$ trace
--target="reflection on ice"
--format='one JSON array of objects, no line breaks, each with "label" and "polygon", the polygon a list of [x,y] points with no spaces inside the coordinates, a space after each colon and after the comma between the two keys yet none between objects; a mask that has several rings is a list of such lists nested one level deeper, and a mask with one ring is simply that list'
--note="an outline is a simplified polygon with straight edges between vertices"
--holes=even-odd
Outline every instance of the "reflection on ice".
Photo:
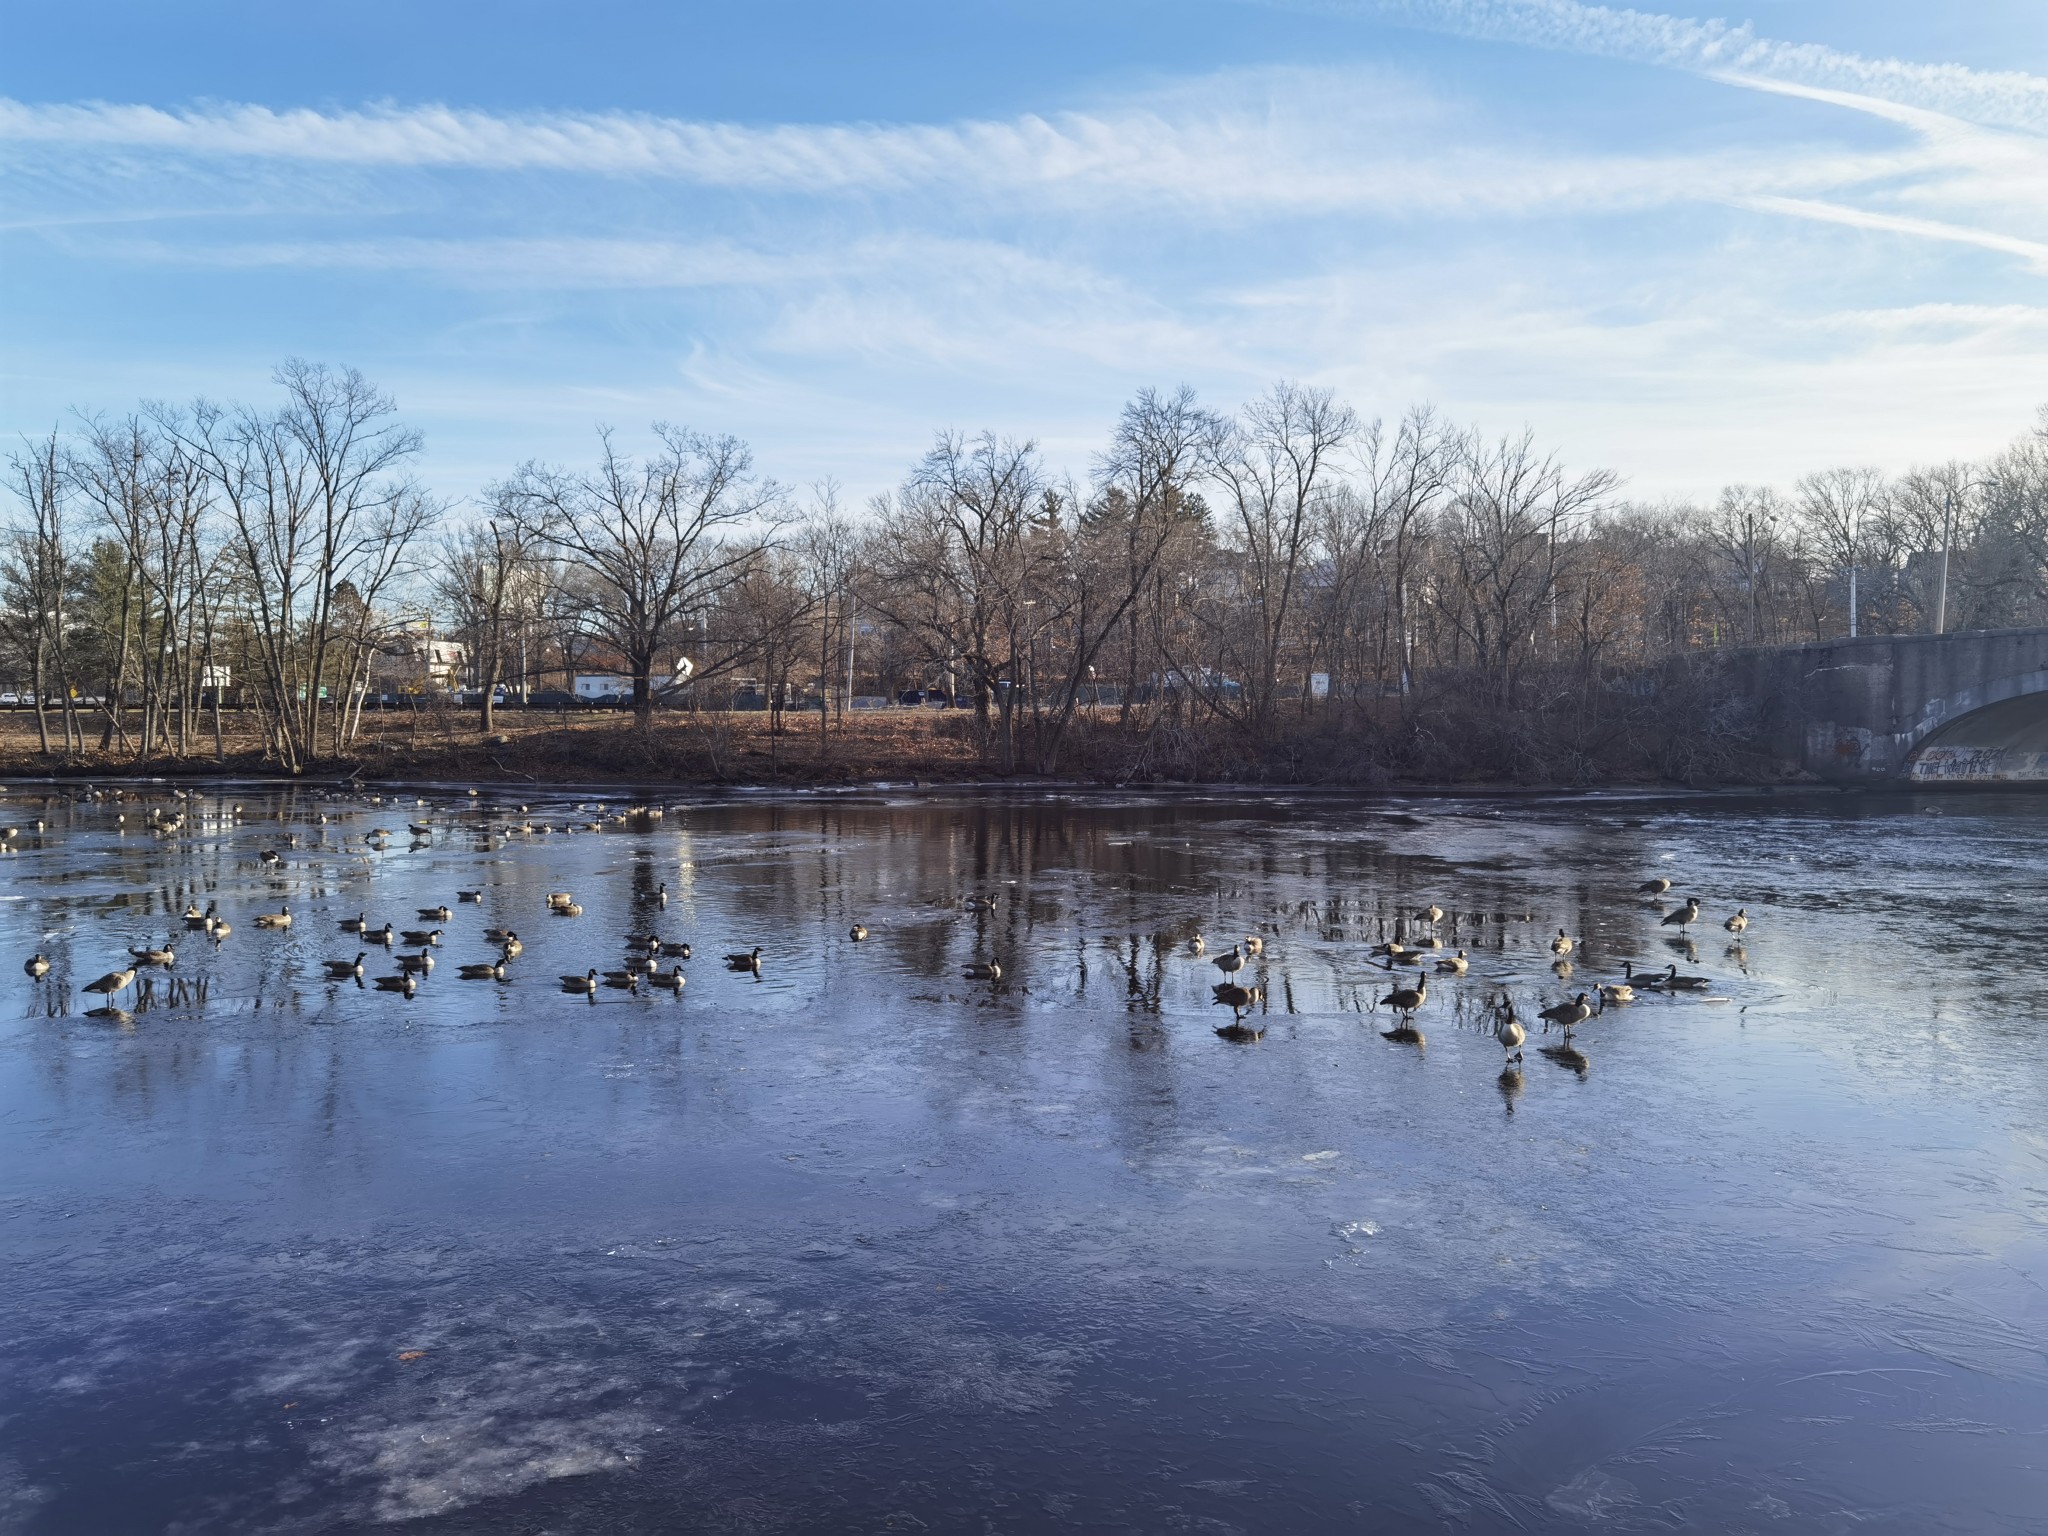
[{"label": "reflection on ice", "polygon": [[[2027,801],[1957,800],[1937,819],[1875,801],[1631,801],[1626,822],[1582,805],[1431,805],[1427,817],[1306,795],[1240,801],[827,797],[617,806],[572,798],[129,790],[14,788],[1,936],[19,962],[1,1029],[0,1529],[744,1529],[1404,1529],[2028,1529],[2048,1490],[2013,1438],[2048,1416],[2048,1258],[2038,1234],[2041,979],[2018,965],[1958,978],[1922,963],[1929,910],[2000,952],[2021,952],[2048,886],[2039,815]],[[1637,887],[1668,872],[1716,942],[1700,976],[1695,942]],[[82,986],[132,967],[118,993]]]}]

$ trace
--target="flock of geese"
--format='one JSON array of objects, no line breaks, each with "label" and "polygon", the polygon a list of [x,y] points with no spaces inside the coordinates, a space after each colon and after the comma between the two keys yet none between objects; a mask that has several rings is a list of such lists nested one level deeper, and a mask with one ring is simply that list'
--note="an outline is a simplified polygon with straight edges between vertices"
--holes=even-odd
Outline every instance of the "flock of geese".
[{"label": "flock of geese", "polygon": [[[483,889],[461,889],[454,903],[415,908],[414,926],[374,921],[363,911],[338,925],[357,940],[356,953],[322,961],[326,979],[414,997],[432,972],[461,907],[484,902]],[[1433,901],[1371,951],[1372,961],[1395,977],[1387,991],[1372,1000],[1396,1017],[1389,1040],[1421,1044],[1415,1020],[1430,1001],[1431,977],[1466,977],[1472,960],[1464,948],[1448,954],[1436,931],[1449,914]],[[616,970],[595,966],[558,976],[561,991],[594,999],[604,990],[681,996],[688,981],[682,965],[693,957],[692,944],[662,937],[651,920],[625,939],[625,953]],[[1704,994],[1713,986],[1708,976],[1681,974],[1675,962],[1659,973],[1623,961],[1619,978],[1600,981],[1534,1013],[1543,1030],[1560,1030],[1564,1044],[1547,1052],[1562,1059],[1576,1056],[1572,1032],[1607,1009],[1635,1001],[1640,994]],[[1211,988],[1215,1004],[1231,1009],[1231,1022],[1216,1033],[1238,1042],[1259,1040],[1265,1027],[1249,1018],[1263,994],[1242,975],[1251,960],[1265,956],[1266,940],[1252,934],[1210,959],[1224,977]],[[84,984],[82,991],[103,1000],[92,1015],[127,1018],[115,1002],[145,971],[176,966],[178,935],[129,948],[127,963]],[[461,980],[507,982],[525,946],[514,929],[497,925],[480,930],[491,956],[455,965]],[[1703,903],[1694,896],[1665,911],[1672,881],[1655,877],[1637,887],[1689,952],[1690,929],[1703,921]],[[1530,1035],[1507,992],[1488,997],[1485,1016],[1511,1070]],[[234,928],[212,899],[203,908],[194,899],[181,914],[186,934],[219,946]],[[1581,944],[1562,928],[1549,942],[1554,973],[1568,981]],[[255,913],[250,920],[258,931],[290,932],[297,916],[285,900],[275,910]],[[555,918],[578,918],[584,908],[570,890],[547,892],[544,910]],[[761,976],[764,950],[758,946],[721,957],[732,972]],[[650,917],[670,904],[666,882],[634,895],[634,907]],[[964,966],[964,979],[999,983],[1006,973],[998,962],[988,958]],[[183,823],[182,811],[150,810],[150,830],[175,833]],[[53,976],[52,959],[38,952],[24,961],[24,973],[37,982]],[[1721,924],[1738,942],[1751,923],[1746,908],[1739,908]],[[415,849],[428,846],[436,828],[426,821],[407,821]],[[276,848],[263,848],[256,857],[260,866],[275,873],[286,857]],[[388,975],[369,975],[372,950],[389,955],[395,969]],[[968,909],[985,913],[997,909],[995,897],[976,895],[965,899]],[[393,834],[378,827],[362,837],[372,849],[381,848]],[[638,806],[612,815],[616,823],[661,812]],[[552,829],[521,822],[502,829],[512,834],[535,834]],[[869,939],[870,929],[856,922],[847,935],[856,945]],[[1197,933],[1186,945],[1193,956],[1207,955],[1205,940]],[[22,829],[0,826],[0,846],[14,842]],[[605,822],[594,821],[564,830],[602,830]],[[288,834],[284,844],[297,848],[297,834]]]},{"label": "flock of geese", "polygon": [[[1385,1038],[1402,1043],[1423,1043],[1414,1019],[1430,1000],[1430,972],[1446,977],[1467,976],[1472,959],[1464,948],[1446,955],[1435,930],[1448,914],[1435,901],[1412,914],[1411,921],[1422,936],[1408,943],[1397,937],[1375,946],[1370,953],[1380,967],[1397,975],[1389,991],[1375,998],[1373,1006],[1389,1008],[1397,1021]],[[1573,1044],[1574,1031],[1610,1007],[1630,1004],[1643,993],[1703,995],[1712,989],[1711,977],[1681,973],[1674,962],[1663,971],[1637,970],[1633,962],[1624,960],[1619,979],[1599,982],[1535,1013],[1544,1030],[1560,1030],[1563,1044],[1547,1050],[1555,1058],[1582,1071],[1586,1063]],[[1247,1021],[1247,1014],[1260,1000],[1260,990],[1237,979],[1250,960],[1265,953],[1264,939],[1248,935],[1211,961],[1226,977],[1212,987],[1214,1002],[1232,1009],[1232,1022],[1216,1032],[1235,1041],[1261,1039],[1264,1027]],[[1502,1048],[1509,1072],[1520,1060],[1530,1034],[1505,990],[1487,998],[1486,1013],[1490,1030]],[[1648,899],[1660,914],[1660,927],[1677,929],[1680,942],[1689,946],[1690,930],[1703,920],[1703,902],[1687,896],[1675,910],[1663,910],[1673,882],[1660,876],[1640,883],[1635,894]],[[1563,980],[1571,977],[1580,943],[1562,928],[1549,942],[1553,971]],[[1751,923],[1745,906],[1722,920],[1721,927],[1739,943]],[[1198,933],[1187,944],[1192,955],[1206,955],[1206,941]],[[1413,981],[1400,978],[1400,970],[1415,966]]]}]

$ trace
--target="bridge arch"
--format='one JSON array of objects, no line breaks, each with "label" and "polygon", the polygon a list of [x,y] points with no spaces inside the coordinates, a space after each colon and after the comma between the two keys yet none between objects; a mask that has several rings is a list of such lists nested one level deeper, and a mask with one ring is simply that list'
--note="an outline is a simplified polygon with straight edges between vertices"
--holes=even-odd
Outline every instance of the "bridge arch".
[{"label": "bridge arch", "polygon": [[1957,697],[1930,702],[1924,723],[1906,757],[1903,777],[1914,784],[2048,783],[2048,670],[1998,680]]}]

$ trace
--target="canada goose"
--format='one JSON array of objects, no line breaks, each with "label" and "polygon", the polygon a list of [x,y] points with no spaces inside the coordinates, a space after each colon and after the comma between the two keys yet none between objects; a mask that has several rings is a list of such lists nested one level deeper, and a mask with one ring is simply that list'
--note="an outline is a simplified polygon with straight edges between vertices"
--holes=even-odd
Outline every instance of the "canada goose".
[{"label": "canada goose", "polygon": [[365,952],[359,952],[353,960],[329,960],[324,963],[329,976],[338,979],[353,977],[361,977],[364,973]]},{"label": "canada goose", "polygon": [[1637,888],[1639,894],[1650,896],[1659,896],[1669,891],[1672,885],[1672,881],[1666,878],[1658,877],[1645,881]]},{"label": "canada goose", "polygon": [[507,932],[501,942],[502,950],[506,958],[512,958],[523,952],[524,945],[515,934]]},{"label": "canada goose", "polygon": [[1415,914],[1415,921],[1431,924],[1438,922],[1444,915],[1444,910],[1437,904],[1433,902]]},{"label": "canada goose", "polygon": [[651,951],[658,951],[662,944],[658,936],[651,934],[642,935],[630,934],[625,936],[624,943],[627,948]]},{"label": "canada goose", "polygon": [[686,985],[686,978],[679,964],[666,973],[656,970],[649,973],[645,979],[650,986],[678,992]]},{"label": "canada goose", "polygon": [[286,929],[290,927],[293,919],[288,905],[281,905],[280,911],[273,913],[259,914],[255,920],[256,926],[264,928],[279,929]]},{"label": "canada goose", "polygon": [[849,937],[852,942],[861,942],[867,939],[869,931],[864,925],[854,924],[849,931]]},{"label": "canada goose", "polygon": [[1248,988],[1233,982],[1216,983],[1213,988],[1214,1003],[1231,1007],[1234,1013],[1240,1015],[1257,1001],[1258,993],[1256,989]]},{"label": "canada goose", "polygon": [[547,904],[550,908],[566,907],[574,904],[575,900],[573,893],[565,891],[548,893],[546,898]]},{"label": "canada goose", "polygon": [[997,899],[992,896],[977,897],[971,896],[966,899],[965,905],[971,910],[987,912],[994,912],[997,907]]},{"label": "canada goose", "polygon": [[962,974],[964,979],[996,981],[1001,980],[1002,972],[999,963],[991,962],[970,964],[964,968]]},{"label": "canada goose", "polygon": [[359,913],[355,918],[343,920],[339,925],[340,931],[355,933],[367,932],[368,926],[365,914]]},{"label": "canada goose", "polygon": [[1547,1022],[1561,1025],[1567,1034],[1593,1015],[1593,1010],[1588,1001],[1588,994],[1580,992],[1573,1000],[1542,1010],[1538,1016]]},{"label": "canada goose", "polygon": [[1633,1002],[1636,996],[1632,984],[1624,983],[1600,983],[1598,989],[1602,1005]]},{"label": "canada goose", "polygon": [[508,928],[494,927],[483,931],[483,938],[490,942],[501,943],[516,938],[516,933]]},{"label": "canada goose", "polygon": [[203,922],[206,915],[195,900],[189,903],[182,915],[183,920],[188,924],[195,924]]},{"label": "canada goose", "polygon": [[1727,932],[1738,934],[1743,932],[1749,925],[1749,919],[1745,909],[1739,908],[1736,914],[1726,919],[1723,925]]},{"label": "canada goose", "polygon": [[232,933],[232,924],[224,918],[209,917],[205,924],[205,933],[217,943],[223,940]]},{"label": "canada goose", "polygon": [[413,836],[423,838],[431,835],[434,829],[429,823],[408,822],[408,830]]},{"label": "canada goose", "polygon": [[1194,956],[1202,956],[1205,952],[1206,947],[1204,938],[1200,933],[1196,933],[1188,942],[1188,952]]},{"label": "canada goose", "polygon": [[1676,926],[1683,930],[1687,928],[1700,917],[1701,903],[1697,897],[1688,897],[1683,907],[1678,910],[1663,917],[1660,926]]},{"label": "canada goose", "polygon": [[1568,955],[1574,950],[1574,941],[1570,938],[1565,930],[1561,928],[1551,942],[1550,947],[1553,953],[1560,956]]},{"label": "canada goose", "polygon": [[1263,939],[1257,936],[1247,936],[1242,941],[1242,948],[1247,955],[1263,955],[1264,945]]},{"label": "canada goose", "polygon": [[752,971],[758,973],[760,969],[761,948],[757,945],[752,951],[731,953],[724,956],[724,963],[731,969],[738,971]]},{"label": "canada goose", "polygon": [[409,970],[398,975],[377,977],[374,984],[377,989],[400,992],[409,998],[416,993],[418,985],[418,976]]},{"label": "canada goose", "polygon": [[1405,1016],[1411,1015],[1425,1003],[1427,998],[1427,976],[1419,970],[1413,987],[1397,987],[1379,1001]]},{"label": "canada goose", "polygon": [[1227,975],[1234,975],[1243,968],[1247,960],[1240,945],[1234,945],[1229,951],[1214,958],[1212,963]]},{"label": "canada goose", "polygon": [[672,958],[691,959],[693,954],[692,946],[687,942],[664,942],[661,947],[661,953]]},{"label": "canada goose", "polygon": [[426,974],[431,972],[435,964],[434,958],[427,948],[423,947],[417,956],[400,955],[395,957],[395,962],[403,972]]},{"label": "canada goose", "polygon": [[503,980],[508,956],[501,955],[496,961],[490,962],[464,963],[458,967],[458,976],[463,979],[479,980],[486,979]]},{"label": "canada goose", "polygon": [[421,909],[416,909],[418,917],[425,920],[443,923],[451,921],[453,913],[445,904],[433,908]]},{"label": "canada goose", "polygon": [[388,830],[379,828],[365,834],[364,841],[370,843],[380,843],[388,841],[391,835]]},{"label": "canada goose", "polygon": [[1469,967],[1469,959],[1465,950],[1461,949],[1455,955],[1438,959],[1435,969],[1439,974],[1456,975],[1465,975]]},{"label": "canada goose", "polygon": [[176,956],[169,937],[162,948],[146,947],[129,949],[132,958],[145,964],[166,967],[174,965]]},{"label": "canada goose", "polygon": [[665,908],[668,903],[668,890],[665,880],[659,886],[656,891],[640,898],[641,904]]},{"label": "canada goose", "polygon": [[432,930],[407,930],[402,932],[401,936],[404,943],[415,946],[439,946],[443,935],[443,930],[437,928]]},{"label": "canada goose", "polygon": [[46,956],[36,953],[24,962],[23,971],[32,978],[41,978],[49,972],[52,964]]},{"label": "canada goose", "polygon": [[1687,990],[1691,991],[1704,990],[1711,986],[1711,979],[1702,975],[1680,975],[1674,963],[1668,969],[1660,984],[1668,990]]},{"label": "canada goose", "polygon": [[1665,984],[1665,976],[1659,973],[1647,972],[1641,976],[1635,975],[1632,961],[1623,961],[1624,981],[1632,986],[1639,986],[1655,989],[1662,988]]},{"label": "canada goose", "polygon": [[397,941],[397,933],[392,924],[388,922],[377,930],[365,930],[363,936],[366,941],[378,943],[387,948],[392,947]]},{"label": "canada goose", "polygon": [[604,973],[602,979],[605,986],[616,989],[637,992],[640,979],[640,972],[630,970],[626,971]]},{"label": "canada goose", "polygon": [[1526,1031],[1509,1010],[1497,1023],[1494,1033],[1504,1052],[1504,1057],[1512,1053],[1511,1059],[1517,1061],[1522,1060],[1522,1047],[1526,1040]]},{"label": "canada goose", "polygon": [[644,974],[658,969],[658,960],[653,952],[647,953],[630,953],[623,965],[626,971],[638,974]]},{"label": "canada goose", "polygon": [[458,902],[479,903],[483,900],[483,891],[479,890],[457,890]]},{"label": "canada goose", "polygon": [[217,904],[210,900],[203,912],[198,911],[196,902],[189,905],[184,918],[188,928],[205,930],[210,932],[217,920]]},{"label": "canada goose", "polygon": [[560,980],[564,992],[594,994],[597,988],[598,972],[593,968],[583,975],[561,975]]},{"label": "canada goose", "polygon": [[573,918],[580,917],[583,913],[583,907],[579,904],[572,902],[567,904],[555,906],[550,909],[553,915],[559,917]]},{"label": "canada goose", "polygon": [[1405,946],[1395,941],[1375,947],[1371,954],[1383,958],[1384,969],[1393,970],[1401,966],[1418,964],[1425,956],[1422,950]]},{"label": "canada goose", "polygon": [[136,970],[132,967],[108,973],[84,986],[82,991],[103,995],[111,995],[124,990],[132,984],[136,975]]}]

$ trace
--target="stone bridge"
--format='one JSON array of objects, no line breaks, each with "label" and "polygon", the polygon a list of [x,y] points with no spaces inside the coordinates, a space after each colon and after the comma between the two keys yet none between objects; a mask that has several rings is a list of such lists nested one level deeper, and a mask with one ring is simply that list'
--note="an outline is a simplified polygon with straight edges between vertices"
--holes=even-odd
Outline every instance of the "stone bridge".
[{"label": "stone bridge", "polygon": [[1739,685],[1760,703],[1766,743],[1821,777],[1844,782],[1907,782],[1917,784],[2048,783],[2048,628],[1869,638],[1796,646],[1731,652],[1725,661]]}]

